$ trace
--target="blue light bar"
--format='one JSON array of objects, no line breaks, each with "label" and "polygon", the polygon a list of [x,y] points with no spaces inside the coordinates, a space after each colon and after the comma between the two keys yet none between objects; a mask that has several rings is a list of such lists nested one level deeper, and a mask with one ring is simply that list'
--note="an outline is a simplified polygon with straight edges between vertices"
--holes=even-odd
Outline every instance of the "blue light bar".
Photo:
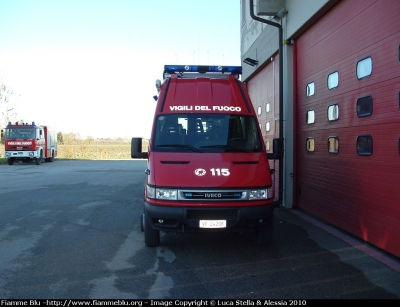
[{"label": "blue light bar", "polygon": [[221,73],[242,74],[242,67],[240,66],[206,66],[202,65],[198,66],[194,65],[193,66],[185,65],[165,65],[164,68],[164,74],[166,73],[170,74],[179,73]]}]

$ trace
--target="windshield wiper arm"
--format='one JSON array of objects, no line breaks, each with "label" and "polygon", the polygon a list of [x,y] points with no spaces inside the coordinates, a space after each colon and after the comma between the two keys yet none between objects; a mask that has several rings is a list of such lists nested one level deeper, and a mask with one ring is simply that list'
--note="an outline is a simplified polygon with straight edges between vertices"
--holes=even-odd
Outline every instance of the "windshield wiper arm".
[{"label": "windshield wiper arm", "polygon": [[162,145],[157,145],[157,147],[167,147],[178,148],[182,148],[191,150],[195,152],[202,152],[202,151],[195,147],[191,145],[175,144],[164,144]]},{"label": "windshield wiper arm", "polygon": [[200,146],[200,148],[219,148],[223,149],[236,150],[240,152],[248,152],[248,151],[241,148],[231,146],[227,145],[209,145],[205,146]]}]

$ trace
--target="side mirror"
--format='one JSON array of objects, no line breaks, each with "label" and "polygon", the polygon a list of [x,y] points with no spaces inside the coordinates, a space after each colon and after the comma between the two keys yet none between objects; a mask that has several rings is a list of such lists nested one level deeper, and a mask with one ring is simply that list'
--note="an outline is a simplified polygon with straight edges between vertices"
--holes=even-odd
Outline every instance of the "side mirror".
[{"label": "side mirror", "polygon": [[282,138],[276,138],[274,139],[273,140],[273,153],[267,153],[267,158],[273,160],[279,160],[283,159],[284,147],[284,139]]},{"label": "side mirror", "polygon": [[132,138],[131,141],[131,158],[147,159],[148,157],[148,152],[142,152],[142,138]]},{"label": "side mirror", "polygon": [[3,139],[4,131],[5,130],[1,130],[1,136],[0,134],[1,139]]}]

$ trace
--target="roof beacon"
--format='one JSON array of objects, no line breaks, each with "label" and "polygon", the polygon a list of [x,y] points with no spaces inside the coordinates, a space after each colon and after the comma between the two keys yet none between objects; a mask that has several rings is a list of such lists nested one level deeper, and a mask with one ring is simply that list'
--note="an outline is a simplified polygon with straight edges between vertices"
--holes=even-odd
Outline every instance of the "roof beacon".
[{"label": "roof beacon", "polygon": [[242,67],[240,66],[208,66],[200,65],[202,66],[195,65],[191,66],[187,65],[165,65],[164,68],[164,78],[166,74],[174,74],[195,73],[228,73],[237,75],[242,74]]}]

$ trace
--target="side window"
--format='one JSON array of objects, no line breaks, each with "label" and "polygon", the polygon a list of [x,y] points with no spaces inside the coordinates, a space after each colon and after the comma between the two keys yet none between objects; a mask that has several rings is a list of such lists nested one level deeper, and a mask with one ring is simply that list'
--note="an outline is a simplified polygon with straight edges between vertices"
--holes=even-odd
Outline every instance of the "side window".
[{"label": "side window", "polygon": [[313,124],[315,121],[315,111],[313,110],[309,110],[307,113],[306,120],[308,125],[309,124]]},{"label": "side window", "polygon": [[364,59],[359,61],[357,64],[356,72],[357,74],[357,78],[360,79],[365,78],[372,74],[372,58],[370,57]]},{"label": "side window", "polygon": [[310,137],[308,137],[306,143],[306,148],[308,152],[314,152],[315,148],[315,143],[314,138]]},{"label": "side window", "polygon": [[312,82],[307,84],[306,93],[307,97],[313,96],[315,93],[315,84],[316,83]]},{"label": "side window", "polygon": [[339,140],[337,136],[333,136],[328,138],[328,152],[331,153],[338,153],[339,149]]},{"label": "side window", "polygon": [[367,97],[362,97],[358,99],[357,100],[357,116],[360,117],[366,117],[371,115],[372,114],[373,106],[373,101],[371,96],[365,96]]},{"label": "side window", "polygon": [[328,121],[334,121],[338,120],[339,116],[339,108],[338,104],[333,104],[328,107]]},{"label": "side window", "polygon": [[339,75],[337,71],[336,72],[329,74],[328,77],[327,83],[328,89],[332,89],[338,87],[339,77]]},{"label": "side window", "polygon": [[357,153],[362,156],[368,156],[372,155],[373,145],[372,135],[359,135],[357,138]]}]

